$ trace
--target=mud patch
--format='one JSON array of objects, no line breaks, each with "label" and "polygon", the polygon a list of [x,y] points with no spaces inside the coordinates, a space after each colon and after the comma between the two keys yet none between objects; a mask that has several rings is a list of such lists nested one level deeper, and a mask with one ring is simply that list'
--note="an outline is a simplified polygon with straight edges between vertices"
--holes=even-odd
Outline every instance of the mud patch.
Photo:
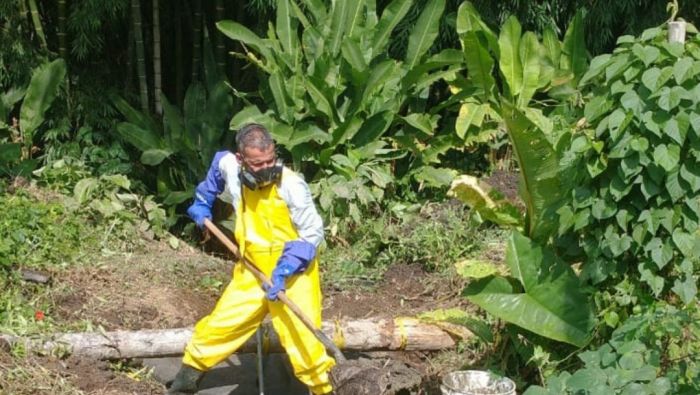
[{"label": "mud patch", "polygon": [[406,364],[396,360],[382,360],[361,358],[355,360],[351,360],[338,364],[331,373],[333,378],[335,393],[339,395],[405,395],[417,393],[420,388],[422,381],[420,373]]},{"label": "mud patch", "polygon": [[465,307],[469,304],[460,295],[465,283],[463,278],[448,273],[427,273],[419,264],[407,265],[397,265],[390,266],[379,283],[372,287],[360,287],[349,290],[339,290],[326,286],[324,293],[324,319],[411,316],[423,312],[441,308]]}]

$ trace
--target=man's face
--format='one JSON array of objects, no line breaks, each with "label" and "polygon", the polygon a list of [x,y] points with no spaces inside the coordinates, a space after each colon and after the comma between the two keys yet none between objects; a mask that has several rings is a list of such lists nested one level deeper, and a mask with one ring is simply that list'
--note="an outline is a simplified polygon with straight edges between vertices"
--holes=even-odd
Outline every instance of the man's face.
[{"label": "man's face", "polygon": [[256,172],[266,168],[273,167],[276,162],[275,146],[271,144],[271,146],[263,150],[253,147],[245,148],[243,154],[239,153],[235,153],[239,163],[244,165],[247,169],[253,172]]}]

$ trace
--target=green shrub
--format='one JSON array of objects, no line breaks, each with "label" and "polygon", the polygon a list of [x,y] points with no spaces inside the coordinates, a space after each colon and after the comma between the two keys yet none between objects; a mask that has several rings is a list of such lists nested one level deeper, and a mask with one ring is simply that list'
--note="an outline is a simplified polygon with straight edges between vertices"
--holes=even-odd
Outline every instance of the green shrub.
[{"label": "green shrub", "polygon": [[613,53],[596,57],[582,81],[592,96],[585,108],[585,117],[590,126],[574,134],[563,163],[572,168],[581,169],[576,187],[571,194],[567,205],[560,209],[560,233],[567,242],[576,242],[585,256],[581,277],[599,288],[599,304],[610,309],[606,318],[611,327],[617,323],[617,306],[628,312],[635,304],[646,304],[655,298],[690,304],[696,300],[698,266],[700,262],[700,163],[700,37],[693,34],[685,44],[667,42],[664,28],[647,29],[640,37],[623,36],[618,39],[618,47]]}]

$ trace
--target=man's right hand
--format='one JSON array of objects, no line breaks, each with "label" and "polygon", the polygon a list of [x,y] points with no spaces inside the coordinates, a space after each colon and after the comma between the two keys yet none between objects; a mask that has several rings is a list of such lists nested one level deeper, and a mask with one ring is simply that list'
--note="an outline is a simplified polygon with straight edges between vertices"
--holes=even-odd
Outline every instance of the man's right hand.
[{"label": "man's right hand", "polygon": [[187,212],[190,217],[196,224],[200,229],[204,229],[204,220],[207,219],[212,220],[212,216],[211,209],[207,206],[198,202],[194,202],[188,209]]}]

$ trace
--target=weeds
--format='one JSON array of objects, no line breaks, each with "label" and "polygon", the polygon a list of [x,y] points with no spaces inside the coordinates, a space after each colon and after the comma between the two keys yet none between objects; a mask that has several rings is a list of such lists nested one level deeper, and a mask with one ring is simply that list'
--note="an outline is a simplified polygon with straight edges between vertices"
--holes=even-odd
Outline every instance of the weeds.
[{"label": "weeds", "polygon": [[329,247],[322,255],[322,265],[327,282],[342,288],[351,285],[370,285],[380,278],[382,274],[391,264],[416,264],[431,272],[444,272],[453,266],[458,260],[488,253],[494,250],[494,246],[501,246],[504,235],[502,230],[480,226],[471,221],[468,211],[463,206],[446,203],[409,208],[402,207],[361,223],[330,233],[328,240]]}]

